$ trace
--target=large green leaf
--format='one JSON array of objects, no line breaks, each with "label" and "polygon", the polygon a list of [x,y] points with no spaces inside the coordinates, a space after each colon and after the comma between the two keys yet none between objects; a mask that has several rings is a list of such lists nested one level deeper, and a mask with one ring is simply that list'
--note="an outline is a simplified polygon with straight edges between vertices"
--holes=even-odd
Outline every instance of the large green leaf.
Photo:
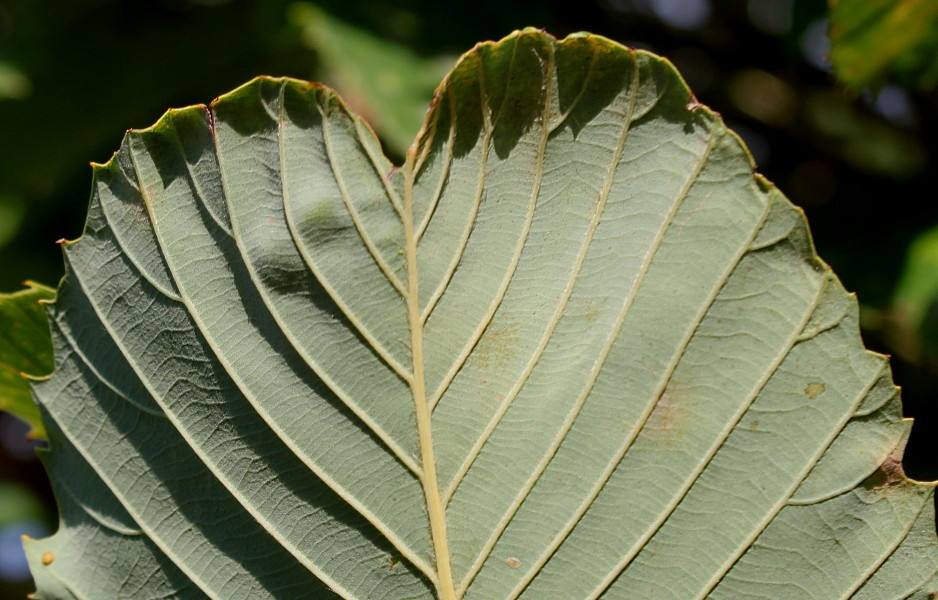
[{"label": "large green leaf", "polygon": [[52,452],[45,458],[63,509],[57,535],[28,545],[41,598],[349,598],[374,600],[599,598],[921,598],[937,589],[932,485],[908,481],[900,468],[908,428],[884,358],[865,351],[858,334],[856,303],[814,253],[802,215],[754,171],[749,155],[716,115],[696,102],[668,62],[597,37],[579,34],[561,41],[530,29],[468,52],[440,86],[422,131],[400,169],[383,157],[372,131],[326,88],[293,80],[259,78],[211,104],[171,111],[151,129],[130,132],[113,160],[97,168],[85,235],[65,249],[67,272],[51,312],[57,371],[34,389],[47,418]]},{"label": "large green leaf", "polygon": [[45,312],[39,302],[53,299],[55,290],[34,282],[27,282],[25,289],[9,294],[0,294],[0,410],[9,411],[30,425],[32,437],[45,437],[38,409],[30,393],[28,381],[24,375],[44,376],[50,373],[53,367],[53,354]]}]

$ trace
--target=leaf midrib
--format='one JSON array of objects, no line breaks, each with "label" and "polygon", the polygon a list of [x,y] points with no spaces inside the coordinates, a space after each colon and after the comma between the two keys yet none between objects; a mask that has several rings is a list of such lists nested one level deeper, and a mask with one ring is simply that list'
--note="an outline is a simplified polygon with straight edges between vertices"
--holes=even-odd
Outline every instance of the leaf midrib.
[{"label": "leaf midrib", "polygon": [[423,328],[419,299],[419,283],[417,269],[417,241],[414,229],[414,210],[413,191],[415,175],[415,155],[411,150],[407,155],[405,166],[404,227],[408,288],[405,296],[411,335],[411,345],[413,361],[411,386],[414,403],[422,472],[420,479],[423,487],[427,505],[428,517],[436,564],[436,577],[435,584],[441,600],[457,600],[453,579],[445,511],[437,478],[437,469],[434,454],[430,407],[427,401],[424,369]]}]

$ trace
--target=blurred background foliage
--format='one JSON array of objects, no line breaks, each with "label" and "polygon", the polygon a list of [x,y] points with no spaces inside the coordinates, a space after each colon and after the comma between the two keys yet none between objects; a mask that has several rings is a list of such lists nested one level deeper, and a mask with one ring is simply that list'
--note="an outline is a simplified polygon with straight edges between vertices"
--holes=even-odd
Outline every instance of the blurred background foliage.
[{"label": "blurred background foliage", "polygon": [[[838,0],[828,7],[824,0],[583,0],[438,2],[433,0],[43,0],[0,0],[0,293],[21,290],[25,279],[55,285],[63,272],[56,239],[80,236],[91,180],[88,161],[106,162],[128,128],[150,126],[167,108],[205,102],[259,74],[284,75],[329,82],[377,129],[390,156],[400,159],[417,130],[434,87],[459,55],[481,40],[496,39],[527,24],[544,28],[558,37],[583,29],[669,57],[684,75],[700,101],[714,107],[748,144],[762,172],[807,212],[819,252],[861,300],[864,337],[871,348],[893,355],[894,378],[902,385],[906,414],[917,419],[906,456],[906,471],[916,479],[938,479],[938,458],[934,447],[938,385],[938,199],[933,177],[938,157],[938,4],[933,0]],[[54,506],[25,424],[6,413],[0,414],[0,598],[21,598],[32,589],[19,546],[20,534],[42,536],[55,527]],[[0,322],[0,345],[10,345],[11,327]],[[17,371],[10,357],[0,353],[0,362]]]}]

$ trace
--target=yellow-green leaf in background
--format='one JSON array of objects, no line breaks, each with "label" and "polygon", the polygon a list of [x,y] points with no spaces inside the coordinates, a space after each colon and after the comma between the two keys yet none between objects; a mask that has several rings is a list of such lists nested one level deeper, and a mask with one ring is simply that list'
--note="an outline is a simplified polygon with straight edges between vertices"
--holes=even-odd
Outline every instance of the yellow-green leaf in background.
[{"label": "yellow-green leaf in background", "polygon": [[878,85],[891,76],[905,84],[923,89],[933,88],[938,82],[938,2],[934,0],[837,0],[832,3],[830,14],[831,57],[837,76],[847,85],[858,89]]},{"label": "yellow-green leaf in background", "polygon": [[901,277],[895,291],[891,314],[893,332],[896,338],[893,342],[898,351],[907,359],[916,362],[932,362],[938,360],[938,227],[933,227],[918,235],[910,245]]},{"label": "yellow-green leaf in background", "polygon": [[54,290],[34,282],[26,282],[26,289],[10,294],[0,294],[0,410],[6,410],[27,422],[32,428],[31,437],[45,437],[37,407],[34,402],[24,373],[33,376],[44,376],[51,372],[53,367],[52,346],[45,310],[39,301],[54,298]]},{"label": "yellow-green leaf in background", "polygon": [[371,33],[353,26],[308,3],[298,3],[291,6],[289,14],[292,22],[300,28],[303,42],[317,53],[326,82],[338,89],[352,108],[366,119],[376,130],[392,152],[402,155],[417,134],[436,86],[451,67],[454,59],[450,57],[423,58],[404,46],[378,37]]}]

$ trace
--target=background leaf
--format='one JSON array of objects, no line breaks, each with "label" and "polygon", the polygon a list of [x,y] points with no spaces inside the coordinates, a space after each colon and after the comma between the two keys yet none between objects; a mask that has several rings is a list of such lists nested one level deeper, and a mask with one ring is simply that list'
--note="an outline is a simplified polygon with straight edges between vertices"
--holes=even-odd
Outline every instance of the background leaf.
[{"label": "background leaf", "polygon": [[33,400],[25,374],[40,378],[51,373],[53,367],[52,350],[45,310],[39,303],[44,300],[52,300],[55,290],[34,282],[27,282],[27,289],[10,294],[0,294],[0,410],[8,411],[28,423],[32,429],[30,436],[35,437],[45,437],[38,410]]},{"label": "background leaf", "polygon": [[839,78],[852,88],[878,87],[889,77],[894,77],[905,84],[926,89],[933,88],[938,81],[938,5],[931,0],[837,0],[832,2],[830,11],[831,59]]},{"label": "background leaf", "polygon": [[929,368],[938,365],[938,229],[931,229],[918,236],[912,241],[890,311],[885,315],[889,320],[891,334],[894,338],[895,347],[908,359]]},{"label": "background leaf", "polygon": [[375,127],[386,140],[391,151],[399,156],[403,155],[419,129],[434,89],[449,69],[453,61],[445,57],[428,59],[419,56],[405,46],[378,37],[344,22],[313,4],[297,3],[290,7],[289,18],[300,30],[301,39],[306,46],[316,51],[327,82],[340,89],[351,107]]},{"label": "background leaf", "polygon": [[[59,534],[28,546],[42,596],[81,598],[136,593],[149,580],[146,593],[231,599],[308,597],[381,598],[759,598],[782,590],[786,598],[885,598],[933,594],[938,560],[931,484],[912,483],[901,471],[901,455],[909,429],[884,358],[865,351],[859,337],[856,303],[816,255],[801,214],[754,171],[750,156],[717,116],[695,100],[669,63],[597,36],[575,35],[561,41],[527,29],[467,53],[439,88],[421,133],[401,169],[383,157],[375,134],[327,88],[290,79],[259,78],[211,104],[172,111],[150,129],[130,132],[112,161],[96,167],[91,206],[83,238],[66,246],[66,274],[51,313],[57,372],[34,387],[50,428],[48,467],[64,509]],[[77,550],[67,542],[79,535],[120,550],[120,558],[146,575]]]}]

